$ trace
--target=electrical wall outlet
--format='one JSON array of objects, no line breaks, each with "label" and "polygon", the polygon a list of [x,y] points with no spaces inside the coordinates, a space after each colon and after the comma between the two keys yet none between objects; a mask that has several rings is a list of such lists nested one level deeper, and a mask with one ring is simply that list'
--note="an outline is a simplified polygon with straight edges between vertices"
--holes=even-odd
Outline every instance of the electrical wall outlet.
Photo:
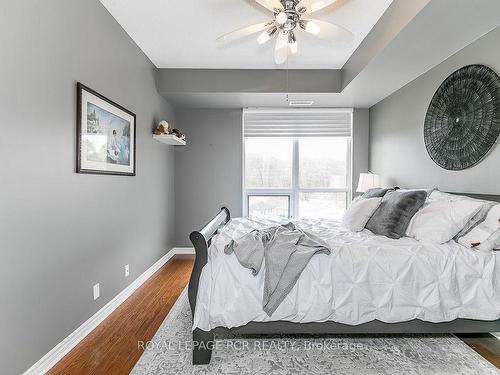
[{"label": "electrical wall outlet", "polygon": [[125,271],[125,277],[128,277],[130,273],[129,264],[125,265],[124,269]]},{"label": "electrical wall outlet", "polygon": [[100,284],[98,283],[93,286],[93,296],[94,300],[98,299],[100,295]]}]

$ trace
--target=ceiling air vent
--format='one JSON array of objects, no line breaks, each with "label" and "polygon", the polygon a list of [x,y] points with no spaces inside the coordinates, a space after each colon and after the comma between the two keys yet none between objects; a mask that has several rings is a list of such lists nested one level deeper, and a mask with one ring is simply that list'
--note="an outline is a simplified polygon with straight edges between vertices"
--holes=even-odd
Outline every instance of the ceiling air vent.
[{"label": "ceiling air vent", "polygon": [[314,103],[314,101],[310,100],[292,100],[290,101],[289,102],[289,106],[292,107],[309,107],[313,105]]}]

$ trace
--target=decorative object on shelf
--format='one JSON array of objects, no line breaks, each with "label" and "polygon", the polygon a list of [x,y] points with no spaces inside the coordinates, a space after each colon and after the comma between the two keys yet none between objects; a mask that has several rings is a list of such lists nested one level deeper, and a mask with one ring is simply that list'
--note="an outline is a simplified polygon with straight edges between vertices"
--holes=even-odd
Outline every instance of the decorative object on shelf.
[{"label": "decorative object on shelf", "polygon": [[177,129],[173,129],[169,124],[169,123],[165,121],[161,121],[157,127],[154,131],[153,138],[158,141],[165,144],[169,145],[178,146],[185,146],[186,144],[185,140],[186,138],[184,134]]},{"label": "decorative object on shelf", "polygon": [[308,18],[310,14],[323,9],[335,3],[338,0],[254,0],[272,13],[272,20],[266,21],[239,29],[219,37],[217,41],[221,43],[230,43],[250,35],[260,33],[256,40],[261,45],[269,41],[272,37],[276,36],[275,57],[276,64],[280,65],[285,63],[288,59],[289,53],[296,54],[298,50],[297,34],[303,31],[326,41],[339,42],[350,42],[354,39],[354,35],[348,30],[339,25],[324,21]]},{"label": "decorative object on shelf", "polygon": [[126,109],[80,83],[77,83],[77,173],[120,175],[135,176],[136,115],[130,111]]},{"label": "decorative object on shelf", "polygon": [[179,138],[183,140],[185,140],[185,138],[186,138],[184,134],[177,129],[173,129],[172,131],[172,135],[173,134]]},{"label": "decorative object on shelf", "polygon": [[360,193],[364,193],[373,188],[377,188],[380,187],[380,177],[379,175],[368,172],[369,173],[360,173],[358,186],[356,192]]},{"label": "decorative object on shelf", "polygon": [[172,133],[171,128],[171,127],[168,122],[163,120],[163,121],[160,122],[154,132],[155,135],[170,134]]},{"label": "decorative object on shelf", "polygon": [[486,156],[496,143],[500,133],[500,79],[494,71],[483,65],[470,65],[456,71],[447,78],[437,90],[429,106],[424,125],[424,138],[427,151],[434,162],[443,168],[449,170],[464,170],[477,164]]}]

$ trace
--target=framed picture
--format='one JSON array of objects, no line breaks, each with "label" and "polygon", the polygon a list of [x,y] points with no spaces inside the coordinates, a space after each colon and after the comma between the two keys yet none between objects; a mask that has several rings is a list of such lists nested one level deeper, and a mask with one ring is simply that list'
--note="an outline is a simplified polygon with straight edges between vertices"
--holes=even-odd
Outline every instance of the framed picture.
[{"label": "framed picture", "polygon": [[135,176],[136,115],[78,82],[77,87],[77,173],[84,173],[118,175]]}]

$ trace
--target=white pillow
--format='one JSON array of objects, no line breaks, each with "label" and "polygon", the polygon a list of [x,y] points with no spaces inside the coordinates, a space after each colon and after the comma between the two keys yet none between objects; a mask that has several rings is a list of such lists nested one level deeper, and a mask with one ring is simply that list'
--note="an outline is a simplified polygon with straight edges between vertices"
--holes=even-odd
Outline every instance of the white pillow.
[{"label": "white pillow", "polygon": [[349,207],[342,220],[342,225],[346,228],[354,232],[358,232],[363,230],[371,217],[381,204],[382,197],[378,198],[373,198],[354,200]]},{"label": "white pillow", "polygon": [[473,248],[482,251],[491,251],[500,244],[500,204],[492,207],[488,214],[483,222],[479,224],[468,233],[458,239],[458,242],[464,246],[469,248]]},{"label": "white pillow", "polygon": [[485,202],[462,196],[457,196],[437,191],[434,191],[430,196],[420,211],[416,213],[410,222],[406,234],[420,241],[425,241],[437,244],[442,244],[447,242],[454,238],[465,226],[470,219],[481,209]]},{"label": "white pillow", "polygon": [[466,200],[480,202],[485,203],[488,201],[480,200],[476,199],[462,195],[443,192],[436,189],[434,189],[428,197],[429,202],[430,201],[444,200],[451,201],[461,201]]}]

